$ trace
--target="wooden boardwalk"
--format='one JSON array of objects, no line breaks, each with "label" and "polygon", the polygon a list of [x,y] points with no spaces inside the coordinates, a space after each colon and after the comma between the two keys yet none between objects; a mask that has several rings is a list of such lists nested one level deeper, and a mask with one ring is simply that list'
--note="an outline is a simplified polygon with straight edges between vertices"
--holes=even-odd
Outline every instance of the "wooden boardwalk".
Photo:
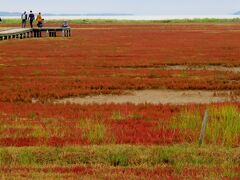
[{"label": "wooden boardwalk", "polygon": [[1,31],[0,32],[0,40],[6,40],[15,38],[19,38],[21,39],[30,37],[33,31],[33,29],[29,28],[15,28],[13,29],[9,29]]},{"label": "wooden boardwalk", "polygon": [[17,39],[31,38],[33,37],[37,38],[38,37],[42,37],[44,33],[45,37],[56,37],[59,33],[57,32],[60,32],[62,37],[70,37],[71,35],[71,28],[69,27],[44,27],[42,28],[14,28],[2,30],[0,32],[0,40]]}]

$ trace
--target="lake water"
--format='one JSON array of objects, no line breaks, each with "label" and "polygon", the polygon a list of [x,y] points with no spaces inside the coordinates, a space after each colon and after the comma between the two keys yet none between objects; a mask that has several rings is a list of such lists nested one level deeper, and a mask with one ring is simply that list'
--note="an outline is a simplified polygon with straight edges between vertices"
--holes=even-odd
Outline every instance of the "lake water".
[{"label": "lake water", "polygon": [[[162,20],[181,19],[192,19],[201,18],[201,19],[206,18],[210,18],[227,19],[240,18],[240,15],[180,15],[182,16],[177,15],[173,16],[174,15],[168,16],[169,15],[161,16],[139,16],[135,15],[125,16],[87,16],[44,16],[43,14],[43,18],[47,20],[68,20],[73,19],[71,20],[78,19],[106,19],[125,20]],[[2,16],[2,18],[9,19],[14,19],[21,18],[18,16]]]}]

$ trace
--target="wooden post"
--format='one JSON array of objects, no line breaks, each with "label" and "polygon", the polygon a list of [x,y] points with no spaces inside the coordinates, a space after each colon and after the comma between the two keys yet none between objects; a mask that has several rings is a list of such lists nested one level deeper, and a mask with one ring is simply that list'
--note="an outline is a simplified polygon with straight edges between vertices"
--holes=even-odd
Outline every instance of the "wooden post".
[{"label": "wooden post", "polygon": [[206,128],[207,123],[208,119],[208,110],[206,110],[204,116],[203,123],[202,121],[202,126],[199,139],[199,146],[201,146],[204,140]]}]

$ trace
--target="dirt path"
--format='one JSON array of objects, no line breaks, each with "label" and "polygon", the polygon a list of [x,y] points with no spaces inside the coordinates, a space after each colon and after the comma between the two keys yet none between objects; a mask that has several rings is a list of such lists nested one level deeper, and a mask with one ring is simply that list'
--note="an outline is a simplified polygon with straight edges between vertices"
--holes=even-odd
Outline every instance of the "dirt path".
[{"label": "dirt path", "polygon": [[208,104],[209,103],[220,102],[235,101],[240,102],[240,97],[234,97],[236,98],[231,97],[230,92],[228,91],[212,91],[190,90],[182,90],[178,91],[170,90],[144,90],[140,91],[131,91],[129,95],[109,95],[89,96],[81,98],[79,97],[60,99],[62,100],[57,100],[56,103],[68,103],[66,102],[81,104],[90,104],[95,103],[99,104],[110,103],[131,103],[136,104],[145,103],[160,104],[158,103],[165,104],[181,104],[196,103],[200,103],[198,104],[204,103]]},{"label": "dirt path", "polygon": [[120,68],[127,69],[134,69],[138,68],[149,69],[153,69],[170,70],[199,70],[216,71],[221,71],[226,72],[224,71],[231,72],[240,73],[240,67],[228,67],[216,65],[201,65],[197,66],[185,65],[165,65],[167,66],[144,67],[122,67]]},{"label": "dirt path", "polygon": [[182,65],[178,65],[176,66],[167,66],[163,69],[170,70],[201,70],[216,71],[226,71],[238,73],[240,72],[240,67],[233,67],[217,66],[213,66],[209,65],[203,66],[190,66]]}]

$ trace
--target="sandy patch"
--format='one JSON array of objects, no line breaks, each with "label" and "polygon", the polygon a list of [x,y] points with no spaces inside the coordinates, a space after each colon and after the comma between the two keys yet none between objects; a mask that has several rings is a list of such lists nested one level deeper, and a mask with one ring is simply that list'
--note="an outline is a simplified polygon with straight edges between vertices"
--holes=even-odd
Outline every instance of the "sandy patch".
[{"label": "sandy patch", "polygon": [[216,71],[226,71],[239,73],[240,71],[240,67],[233,67],[217,66],[209,66],[211,65],[203,66],[188,66],[182,65],[179,65],[175,66],[168,66],[164,67],[164,69],[171,70],[201,70]]},{"label": "sandy patch", "polygon": [[233,101],[240,102],[240,97],[232,97],[230,91],[212,91],[190,90],[178,90],[180,91],[172,90],[144,90],[140,91],[132,91],[127,95],[103,95],[95,96],[79,97],[65,98],[60,100],[56,100],[55,103],[67,103],[67,102],[79,104],[90,104],[95,103],[99,104],[112,103],[128,103],[139,104],[143,103],[162,104],[186,104],[190,103],[205,104],[219,102],[224,102]]},{"label": "sandy patch", "polygon": [[240,67],[230,67],[215,65],[216,66],[212,65],[195,66],[187,65],[163,65],[165,66],[161,66],[143,67],[120,67],[123,69],[138,69],[136,68],[143,69],[153,69],[170,70],[199,70],[216,71],[231,72],[240,73]]}]

